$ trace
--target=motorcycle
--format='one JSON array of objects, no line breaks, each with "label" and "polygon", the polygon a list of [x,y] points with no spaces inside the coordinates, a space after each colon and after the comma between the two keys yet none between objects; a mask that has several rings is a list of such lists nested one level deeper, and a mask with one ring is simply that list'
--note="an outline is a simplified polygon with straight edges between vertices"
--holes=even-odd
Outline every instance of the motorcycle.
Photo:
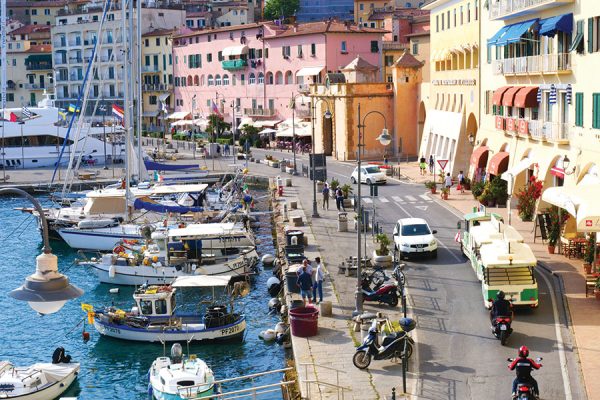
[{"label": "motorcycle", "polygon": [[362,275],[361,285],[363,301],[385,303],[393,307],[397,306],[401,295],[398,286],[395,284],[384,284],[375,289],[371,288],[372,280],[369,275],[363,272]]},{"label": "motorcycle", "polygon": [[492,327],[493,333],[495,337],[501,341],[501,345],[505,345],[506,341],[510,335],[514,331],[511,327],[512,319],[510,316],[499,316],[495,318]]},{"label": "motorcycle", "polygon": [[[539,400],[539,397],[535,395],[533,385],[526,383],[518,383],[517,385],[516,398],[514,395],[511,399],[526,400]],[[536,359],[536,362],[539,363],[544,359],[540,357]],[[508,358],[507,361],[511,363],[515,360],[512,358]]]},{"label": "motorcycle", "polygon": [[391,333],[385,336],[380,347],[379,342],[379,327],[380,321],[374,320],[363,342],[356,350],[353,360],[353,364],[360,369],[367,369],[373,359],[377,360],[410,358],[413,352],[414,341],[407,333],[415,328],[416,324],[414,320],[410,318],[403,318],[399,320],[402,331],[394,331],[391,324],[387,318],[384,323],[388,326]]}]

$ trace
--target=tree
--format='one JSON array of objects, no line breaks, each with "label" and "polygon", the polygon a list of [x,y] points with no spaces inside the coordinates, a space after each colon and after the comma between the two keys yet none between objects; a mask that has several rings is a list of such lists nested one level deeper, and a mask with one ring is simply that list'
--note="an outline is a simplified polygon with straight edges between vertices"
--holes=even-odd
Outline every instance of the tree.
[{"label": "tree", "polygon": [[223,118],[216,114],[211,114],[208,118],[209,122],[206,131],[211,134],[211,141],[214,142],[215,138],[215,134],[219,134],[230,128],[231,124],[224,122]]},{"label": "tree", "polygon": [[299,0],[267,0],[264,9],[264,18],[267,20],[272,20],[277,19],[281,17],[290,17],[296,14],[299,7]]}]

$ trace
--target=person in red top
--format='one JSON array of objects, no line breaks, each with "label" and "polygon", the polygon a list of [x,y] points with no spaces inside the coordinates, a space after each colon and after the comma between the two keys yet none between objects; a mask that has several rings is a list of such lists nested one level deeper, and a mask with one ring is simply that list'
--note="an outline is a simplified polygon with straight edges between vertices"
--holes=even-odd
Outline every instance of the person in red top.
[{"label": "person in red top", "polygon": [[516,370],[516,377],[513,382],[512,393],[514,399],[517,395],[517,387],[519,383],[529,384],[529,385],[533,386],[535,396],[539,398],[539,390],[537,382],[531,375],[532,369],[541,369],[542,365],[529,358],[529,349],[525,346],[520,346],[518,356],[508,367],[510,371]]}]

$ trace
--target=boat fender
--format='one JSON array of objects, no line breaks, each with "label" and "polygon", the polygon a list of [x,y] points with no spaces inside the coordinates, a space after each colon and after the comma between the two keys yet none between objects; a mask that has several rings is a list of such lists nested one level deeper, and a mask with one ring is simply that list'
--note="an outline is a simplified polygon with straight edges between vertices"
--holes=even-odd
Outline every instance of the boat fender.
[{"label": "boat fender", "polygon": [[274,256],[271,254],[264,254],[261,258],[261,262],[266,266],[272,266],[275,260],[275,256]]},{"label": "boat fender", "polygon": [[286,329],[286,325],[282,322],[278,322],[275,326],[275,331],[279,334],[284,333]]},{"label": "boat fender", "polygon": [[109,278],[114,278],[116,274],[116,267],[113,265],[111,265],[108,272]]},{"label": "boat fender", "polygon": [[265,341],[272,341],[276,339],[276,334],[275,330],[271,329],[266,329],[268,330],[262,331],[259,334],[259,338]]},{"label": "boat fender", "polygon": [[114,294],[118,294],[119,292],[119,288],[111,288],[110,290],[109,288],[109,293]]},{"label": "boat fender", "polygon": [[123,246],[119,245],[118,245],[113,248],[113,253],[121,255],[120,254],[125,252],[125,248]]}]

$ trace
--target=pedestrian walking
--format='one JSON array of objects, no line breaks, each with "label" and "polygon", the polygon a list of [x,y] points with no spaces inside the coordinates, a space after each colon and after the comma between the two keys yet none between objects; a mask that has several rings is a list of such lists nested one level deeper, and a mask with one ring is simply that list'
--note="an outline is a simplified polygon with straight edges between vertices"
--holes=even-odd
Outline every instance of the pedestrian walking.
[{"label": "pedestrian walking", "polygon": [[452,184],[452,179],[449,172],[447,174],[444,181],[444,186],[449,189],[452,187],[453,183]]},{"label": "pedestrian walking", "polygon": [[336,206],[338,211],[346,211],[344,207],[343,201],[344,199],[343,193],[340,187],[336,191]]},{"label": "pedestrian walking", "polygon": [[389,161],[386,153],[384,156],[384,165],[387,166],[388,166],[388,163]]},{"label": "pedestrian walking", "polygon": [[306,302],[308,299],[308,303],[311,304],[311,297],[312,281],[311,274],[307,270],[306,264],[302,266],[302,272],[298,276],[297,281],[297,285],[300,289],[303,302],[303,305],[306,306]]},{"label": "pedestrian walking", "polygon": [[[312,301],[317,304],[323,302],[323,283],[324,277],[323,268],[320,257],[316,257],[315,260],[316,264],[316,268],[314,270],[313,294]],[[317,296],[317,291],[319,295],[319,301],[317,302],[316,298]]]},{"label": "pedestrian walking", "polygon": [[429,171],[432,175],[434,172],[434,168],[435,166],[434,159],[433,155],[430,155],[429,160]]},{"label": "pedestrian walking", "polygon": [[457,189],[461,191],[460,192],[464,194],[464,190],[465,178],[462,170],[460,170],[458,177],[458,185]]},{"label": "pedestrian walking", "polygon": [[425,157],[422,154],[419,161],[420,175],[425,175],[426,173],[427,164],[426,161]]},{"label": "pedestrian walking", "polygon": [[328,210],[329,204],[330,191],[328,183],[324,183],[324,185],[322,191],[323,198],[322,203],[322,207],[324,210]]},{"label": "pedestrian walking", "polygon": [[229,156],[230,154],[230,148],[228,144],[225,144],[224,149],[224,155],[225,155]]},{"label": "pedestrian walking", "polygon": [[152,152],[152,155],[153,161],[156,161],[158,154],[158,149],[155,147]]}]

